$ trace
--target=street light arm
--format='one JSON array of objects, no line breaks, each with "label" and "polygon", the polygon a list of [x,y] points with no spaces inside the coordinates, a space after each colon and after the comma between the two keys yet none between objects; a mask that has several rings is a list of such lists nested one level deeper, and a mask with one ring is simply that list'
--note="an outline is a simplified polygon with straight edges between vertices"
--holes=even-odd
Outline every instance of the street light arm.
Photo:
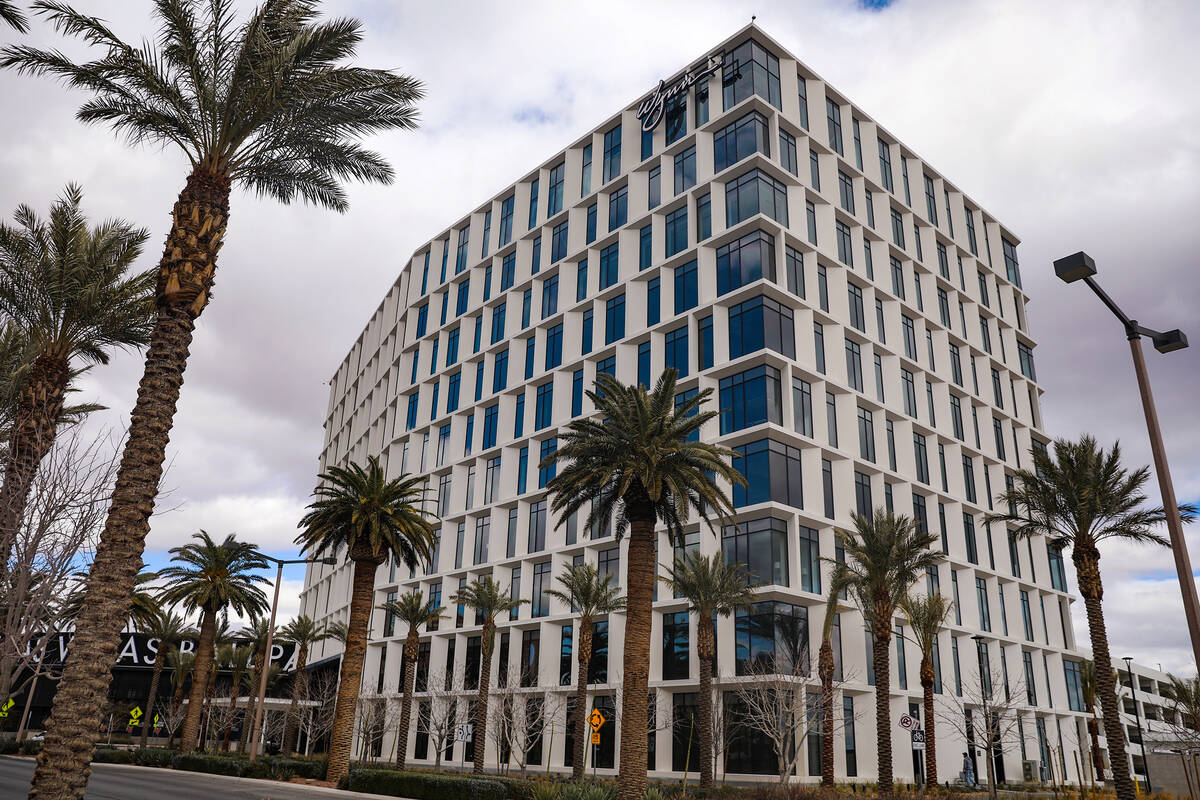
[{"label": "street light arm", "polygon": [[1101,300],[1114,314],[1122,323],[1128,332],[1132,326],[1136,326],[1136,322],[1132,321],[1120,308],[1115,302],[1100,286],[1093,276],[1088,275],[1082,279]]}]

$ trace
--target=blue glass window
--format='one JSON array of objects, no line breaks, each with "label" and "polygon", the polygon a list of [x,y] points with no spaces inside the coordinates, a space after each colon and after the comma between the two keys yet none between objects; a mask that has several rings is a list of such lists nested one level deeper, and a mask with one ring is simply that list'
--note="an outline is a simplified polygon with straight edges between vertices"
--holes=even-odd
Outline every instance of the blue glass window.
[{"label": "blue glass window", "polygon": [[637,365],[637,382],[648,389],[650,385],[651,361],[651,343],[647,341],[638,344]]},{"label": "blue glass window", "polygon": [[531,322],[532,294],[532,289],[525,289],[522,295],[522,306],[521,329],[527,328]]},{"label": "blue glass window", "polygon": [[661,167],[655,166],[648,172],[648,207],[651,209],[656,208],[661,202]]},{"label": "blue glass window", "polygon": [[770,298],[759,296],[729,308],[730,359],[768,347],[790,358],[795,358],[794,323],[792,310]]},{"label": "blue glass window", "polygon": [[640,229],[639,256],[639,270],[643,270],[649,268],[652,263],[652,225],[649,224]]},{"label": "blue glass window", "polygon": [[563,327],[561,323],[548,329],[546,337],[545,369],[550,370],[560,366],[562,362],[562,339]]},{"label": "blue glass window", "polygon": [[541,310],[542,320],[557,313],[558,309],[558,274],[548,278],[542,282],[542,305]]},{"label": "blue glass window", "polygon": [[599,269],[600,290],[602,291],[614,285],[618,279],[618,244],[614,243],[601,251]]},{"label": "blue glass window", "polygon": [[780,371],[769,365],[762,365],[720,380],[720,429],[723,434],[764,423],[782,424],[782,385]]},{"label": "blue glass window", "polygon": [[641,130],[641,140],[640,157],[643,161],[649,158],[653,155],[653,142],[654,130]]},{"label": "blue glass window", "polygon": [[725,55],[722,80],[724,109],[727,110],[754,94],[758,94],[774,106],[781,109],[781,102],[778,59],[754,40],[750,39]]},{"label": "blue glass window", "polygon": [[483,393],[485,365],[485,361],[482,359],[476,363],[475,388],[474,401],[477,402],[481,400]]},{"label": "blue glass window", "polygon": [[592,157],[592,144],[586,144],[582,151],[581,180],[581,197],[587,196],[591,191]]},{"label": "blue glass window", "polygon": [[693,260],[674,269],[674,313],[679,314],[698,305],[698,280],[697,261]]},{"label": "blue glass window", "polygon": [[499,405],[497,402],[486,408],[484,412],[483,437],[483,441],[482,446],[484,450],[490,449],[496,445]]},{"label": "blue glass window", "polygon": [[525,378],[528,379],[532,377],[534,373],[536,339],[535,335],[531,335],[525,339],[526,346],[525,359]]},{"label": "blue glass window", "polygon": [[492,294],[492,288],[493,268],[490,262],[485,268],[484,275],[483,302],[487,302],[490,301]]},{"label": "blue glass window", "polygon": [[421,338],[427,333],[428,313],[429,304],[425,303],[418,308],[417,313],[416,338]]},{"label": "blue glass window", "polygon": [[591,352],[593,340],[594,314],[593,309],[587,309],[584,313],[582,322],[581,337],[581,354],[585,355]]},{"label": "blue glass window", "polygon": [[514,438],[519,438],[523,436],[525,418],[526,396],[523,389],[517,397],[516,402],[514,422]]},{"label": "blue glass window", "polygon": [[568,238],[568,223],[565,221],[554,227],[552,236],[551,263],[555,263],[565,257],[567,252]]},{"label": "blue glass window", "polygon": [[759,112],[751,112],[714,133],[714,171],[719,172],[756,152],[770,156],[767,119]]},{"label": "blue glass window", "polygon": [[675,368],[680,378],[686,377],[689,373],[688,327],[686,324],[676,329],[668,332],[665,337],[665,354],[664,367],[669,368]]},{"label": "blue glass window", "polygon": [[524,494],[527,490],[528,458],[528,447],[522,447],[519,452],[518,463],[517,490],[517,494]]},{"label": "blue glass window", "polygon": [[557,449],[557,438],[551,438],[541,442],[540,446],[539,479],[538,483],[539,489],[546,487],[550,480],[554,478],[556,474],[556,462],[552,461],[548,463],[543,464],[547,458],[555,453]]},{"label": "blue glass window", "polygon": [[799,114],[802,127],[807,131],[809,127],[808,103],[807,94],[807,86],[805,77],[801,75],[797,75],[798,87]]},{"label": "blue glass window", "polygon": [[803,508],[800,450],[767,438],[735,447],[732,465],[747,478],[747,486],[735,485],[733,491],[733,506],[740,507],[770,501],[778,502],[798,508]]},{"label": "blue glass window", "polygon": [[576,276],[577,280],[576,302],[584,300],[587,296],[588,282],[588,263],[586,257],[577,262]]},{"label": "blue glass window", "polygon": [[461,378],[461,372],[457,372],[449,376],[447,385],[446,408],[447,413],[458,410],[459,401]]},{"label": "blue glass window", "polygon": [[531,229],[535,226],[537,219],[537,214],[539,187],[539,181],[536,177],[531,183],[530,188],[530,194],[528,223],[527,228]]},{"label": "blue glass window", "polygon": [[686,93],[682,93],[673,97],[665,103],[664,114],[664,122],[665,142],[668,146],[681,138],[685,135],[687,124],[686,120],[687,98]]},{"label": "blue glass window", "polygon": [[445,283],[447,276],[447,269],[450,240],[448,235],[442,242],[442,257],[439,284]]},{"label": "blue glass window", "polygon": [[563,207],[565,171],[565,162],[557,165],[550,170],[549,177],[549,188],[547,208],[547,216],[551,217],[560,212]]},{"label": "blue glass window", "polygon": [[469,300],[470,282],[469,278],[458,284],[456,303],[456,316],[462,315],[467,309]]},{"label": "blue glass window", "polygon": [[761,212],[785,226],[788,226],[787,199],[786,186],[760,170],[754,169],[740,176],[726,185],[726,198],[727,226],[731,227]]},{"label": "blue glass window", "polygon": [[673,163],[674,169],[674,193],[677,195],[696,185],[696,151],[694,145],[675,155]]},{"label": "blue glass window", "polygon": [[713,320],[711,314],[702,318],[698,322],[698,364],[700,370],[712,368],[714,361]]},{"label": "blue glass window", "polygon": [[697,199],[697,224],[696,228],[697,242],[703,241],[710,237],[712,232],[711,223],[711,196],[706,194]]},{"label": "blue glass window", "polygon": [[[695,388],[676,393],[674,405],[677,410],[692,398],[698,394],[699,390]],[[687,441],[699,441],[700,430],[696,428],[686,438]],[[688,418],[695,417],[699,412],[699,407],[694,407],[684,416]]]},{"label": "blue glass window", "polygon": [[491,228],[492,216],[492,212],[490,209],[485,212],[483,233],[482,237],[481,250],[480,257],[487,257]]},{"label": "blue glass window", "polygon": [[595,240],[597,233],[597,204],[594,203],[587,207],[586,218],[586,244],[590,244]]},{"label": "blue glass window", "polygon": [[506,308],[506,303],[502,303],[492,309],[492,327],[490,343],[495,344],[499,343],[505,336]]},{"label": "blue glass window", "polygon": [[765,277],[772,281],[776,279],[774,240],[773,236],[761,231],[756,231],[717,249],[717,291],[719,296]]},{"label": "blue glass window", "polygon": [[687,206],[684,205],[666,215],[666,240],[665,245],[666,249],[665,256],[669,258],[687,248],[688,244],[688,221]]},{"label": "blue glass window", "polygon": [[446,354],[445,366],[449,366],[456,362],[458,357],[458,350],[460,331],[459,327],[448,332]]},{"label": "blue glass window", "polygon": [[540,271],[542,238],[539,235],[534,238],[532,246],[531,263],[531,274],[535,275]]},{"label": "blue glass window", "polygon": [[421,289],[420,294],[423,295],[427,292],[428,286],[428,278],[429,268],[430,252],[427,250],[424,255],[424,262],[423,267]]},{"label": "blue glass window", "polygon": [[625,296],[623,293],[606,301],[605,316],[606,325],[605,338],[606,345],[624,338],[625,334]]},{"label": "blue glass window", "polygon": [[596,370],[596,374],[607,374],[615,377],[616,363],[615,355],[597,361]]},{"label": "blue glass window", "polygon": [[510,196],[502,201],[499,231],[499,247],[503,247],[512,241],[512,224],[515,201],[515,196]]},{"label": "blue glass window", "polygon": [[726,564],[742,564],[747,569],[750,585],[788,585],[788,538],[787,523],[783,520],[769,517],[742,522],[737,525],[723,526],[722,531],[722,550]]},{"label": "blue glass window", "polygon": [[537,386],[535,410],[535,430],[539,430],[549,426],[551,422],[553,407],[553,381]]},{"label": "blue glass window", "polygon": [[791,134],[781,128],[779,132],[780,148],[780,160],[781,166],[793,175],[798,175],[798,160],[796,142],[795,137]]},{"label": "blue glass window", "polygon": [[621,187],[610,194],[608,209],[608,228],[609,232],[613,231],[627,223],[628,203],[628,185]]},{"label": "blue glass window", "polygon": [[660,279],[656,277],[649,280],[647,284],[647,327],[652,326],[656,324],[660,321],[661,299]]},{"label": "blue glass window", "polygon": [[500,287],[501,292],[508,290],[512,286],[515,281],[515,252],[511,252],[504,256],[502,261]]},{"label": "blue glass window", "polygon": [[619,175],[621,170],[621,127],[619,124],[604,134],[603,171],[603,182],[607,183]]},{"label": "blue glass window", "polygon": [[582,413],[582,408],[584,393],[584,373],[582,369],[578,369],[573,372],[572,388],[571,417],[579,417]]},{"label": "blue glass window", "polygon": [[415,393],[409,396],[406,421],[406,430],[412,430],[415,426],[417,422],[417,418],[419,402],[419,394]]},{"label": "blue glass window", "polygon": [[504,349],[495,355],[493,367],[493,392],[503,391],[506,387],[507,383],[508,357],[508,350]]},{"label": "blue glass window", "polygon": [[455,274],[458,274],[465,270],[467,265],[469,240],[470,230],[468,226],[460,230],[458,234],[458,240],[455,269]]}]

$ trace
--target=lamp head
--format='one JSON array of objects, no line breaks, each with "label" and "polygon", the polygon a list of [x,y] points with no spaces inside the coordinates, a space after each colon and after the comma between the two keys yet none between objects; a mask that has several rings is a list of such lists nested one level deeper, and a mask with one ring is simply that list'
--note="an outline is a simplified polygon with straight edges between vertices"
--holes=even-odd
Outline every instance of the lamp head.
[{"label": "lamp head", "polygon": [[1080,251],[1071,255],[1053,261],[1054,270],[1058,278],[1067,283],[1071,283],[1096,274],[1096,268],[1094,260],[1083,251]]},{"label": "lamp head", "polygon": [[1168,353],[1183,349],[1187,347],[1188,343],[1186,335],[1178,328],[1155,335],[1152,339],[1155,349],[1162,353]]}]

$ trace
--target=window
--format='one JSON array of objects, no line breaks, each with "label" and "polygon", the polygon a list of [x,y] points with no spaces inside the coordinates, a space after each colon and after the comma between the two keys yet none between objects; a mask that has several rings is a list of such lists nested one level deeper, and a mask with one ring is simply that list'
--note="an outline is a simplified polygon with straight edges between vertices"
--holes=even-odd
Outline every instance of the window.
[{"label": "window", "polygon": [[930,475],[929,470],[927,444],[924,435],[914,433],[914,454],[918,481],[927,485],[930,485]]},{"label": "window", "polygon": [[584,313],[582,322],[581,339],[581,354],[585,355],[591,352],[592,348],[593,328],[593,323],[594,313],[592,309],[587,309]]},{"label": "window", "polygon": [[820,192],[820,166],[819,157],[815,150],[810,150],[810,178],[813,189]]},{"label": "window", "polygon": [[539,430],[549,426],[551,422],[553,406],[553,382],[548,382],[539,386],[536,391],[535,422],[534,430]]},{"label": "window", "polygon": [[818,322],[814,322],[815,368],[821,374],[825,374],[826,370],[824,340],[823,325]]},{"label": "window", "polygon": [[705,194],[696,200],[697,213],[696,236],[697,242],[703,241],[710,237],[712,232],[711,227],[711,195]]},{"label": "window", "polygon": [[603,182],[607,183],[619,175],[621,170],[621,127],[619,124],[604,134],[603,169]]},{"label": "window", "polygon": [[555,453],[557,449],[557,438],[551,438],[541,442],[540,447],[539,475],[538,486],[539,489],[545,488],[551,480],[555,477],[557,465],[552,461],[547,464],[545,461]]},{"label": "window", "polygon": [[695,91],[694,104],[695,109],[694,122],[696,128],[705,124],[709,121],[709,105],[708,78],[704,78],[696,87]]},{"label": "window", "polygon": [[963,474],[967,500],[972,503],[977,502],[975,482],[972,457],[964,455],[962,459]]},{"label": "window", "polygon": [[780,371],[769,365],[762,365],[720,380],[720,429],[722,434],[768,422],[782,425],[782,386]]},{"label": "window", "polygon": [[619,261],[618,243],[614,243],[601,251],[599,265],[599,287],[602,292],[613,285],[618,281]]},{"label": "window", "polygon": [[591,193],[592,153],[592,144],[585,145],[582,151],[581,180],[581,197],[586,196]]},{"label": "window", "polygon": [[798,161],[796,143],[795,137],[781,128],[779,132],[780,146],[780,162],[782,167],[794,175],[798,175]]},{"label": "window", "polygon": [[1017,345],[1019,356],[1020,369],[1023,376],[1032,381],[1037,381],[1032,350],[1033,348],[1019,341]]},{"label": "window", "polygon": [[506,349],[497,353],[494,359],[493,370],[493,392],[503,391],[506,387],[507,383],[508,350]]},{"label": "window", "polygon": [[547,217],[552,217],[563,209],[563,202],[565,175],[565,161],[550,169],[549,178],[549,187],[547,207]]},{"label": "window", "polygon": [[605,334],[605,341],[606,345],[624,338],[625,334],[625,295],[621,294],[606,301],[605,316],[606,325]]},{"label": "window", "polygon": [[627,223],[628,209],[628,186],[626,185],[614,191],[609,195],[608,212],[608,231],[613,231]]},{"label": "window", "polygon": [[733,466],[747,478],[748,486],[733,486],[733,504],[736,508],[772,500],[803,509],[800,451],[796,448],[767,439],[763,439],[734,448]]},{"label": "window", "polygon": [[860,457],[865,460],[874,463],[876,453],[874,435],[873,416],[870,410],[858,407],[858,429],[860,449]]},{"label": "window", "polygon": [[768,124],[765,117],[757,112],[751,112],[714,133],[714,171],[719,172],[758,151],[769,158]]},{"label": "window", "polygon": [[639,270],[643,270],[649,268],[652,263],[652,225],[647,225],[640,229],[639,236]]},{"label": "window", "polygon": [[638,345],[637,358],[637,382],[644,387],[650,388],[651,358],[651,344],[648,340]]},{"label": "window", "polygon": [[470,232],[469,225],[458,232],[458,242],[456,256],[455,274],[457,275],[466,269],[468,258],[469,236]]},{"label": "window", "polygon": [[775,107],[781,109],[781,102],[778,59],[766,50],[752,38],[725,55],[722,84],[724,109],[728,110],[753,94],[757,94]]},{"label": "window", "polygon": [[902,328],[905,353],[906,357],[915,362],[917,357],[915,330],[915,324],[913,319],[906,315],[902,315]]},{"label": "window", "polygon": [[483,436],[483,442],[482,447],[486,450],[495,446],[496,442],[499,404],[493,404],[485,409],[484,415]]},{"label": "window", "polygon": [[662,616],[663,641],[662,660],[662,680],[686,680],[689,676],[689,612],[664,612]]},{"label": "window", "polygon": [[1005,238],[1002,238],[1002,247],[1006,270],[1008,280],[1019,288],[1021,287],[1021,279],[1015,244]]},{"label": "window", "polygon": [[861,357],[861,349],[860,345],[852,340],[847,339],[845,343],[846,353],[846,364],[848,380],[851,387],[855,390],[861,392],[863,391],[863,379]]},{"label": "window", "polygon": [[878,147],[881,178],[882,183],[885,189],[890,192],[894,191],[892,167],[890,153],[890,145],[881,138],[878,141]]},{"label": "window", "polygon": [[510,196],[501,202],[501,212],[499,230],[499,247],[505,247],[512,239],[512,224],[515,200],[515,196]]},{"label": "window", "polygon": [[674,194],[678,195],[696,185],[696,151],[694,145],[675,155],[673,164],[674,168]]},{"label": "window", "polygon": [[1066,592],[1067,590],[1063,557],[1061,548],[1057,548],[1047,544],[1047,553],[1049,564],[1052,587],[1059,591]]},{"label": "window", "polygon": [[806,201],[806,212],[807,234],[808,242],[814,246],[818,245],[817,227],[815,206],[812,201]]},{"label": "window", "polygon": [[532,334],[525,339],[526,346],[525,359],[525,378],[528,379],[532,377],[534,373],[536,336]]},{"label": "window", "polygon": [[539,179],[535,178],[530,185],[530,193],[528,222],[527,229],[532,229],[536,226],[539,188]]},{"label": "window", "polygon": [[515,280],[515,251],[505,255],[502,261],[500,289],[501,293],[512,287]]},{"label": "window", "polygon": [[[568,238],[568,223],[565,221],[554,227],[552,235],[551,258],[551,263],[555,263],[565,257],[567,252]],[[537,265],[537,258],[535,254],[535,268]],[[537,271],[536,267],[533,271]]]},{"label": "window", "polygon": [[818,264],[817,268],[818,298],[820,309],[828,314],[829,308],[827,270],[823,264]]},{"label": "window", "polygon": [[795,358],[793,311],[770,298],[760,296],[731,307],[729,313],[730,358],[735,358],[764,348],[769,348],[790,358]]},{"label": "window", "polygon": [[460,316],[467,311],[470,291],[470,282],[469,278],[460,283],[457,288],[456,309],[456,316]]},{"label": "window", "polygon": [[740,176],[726,185],[726,196],[727,226],[731,227],[761,212],[786,227],[788,223],[786,186],[760,170],[754,169]]},{"label": "window", "polygon": [[587,297],[588,285],[588,266],[587,259],[585,258],[577,262],[576,277],[577,288],[576,295],[576,301],[579,302],[583,300]]},{"label": "window", "polygon": [[840,107],[833,99],[826,97],[828,133],[828,139],[830,147],[840,155],[843,155],[842,129]]},{"label": "window", "polygon": [[447,344],[445,362],[445,366],[449,366],[455,363],[458,357],[458,350],[460,331],[459,327],[448,332],[447,337]]},{"label": "window", "polygon": [[865,333],[865,320],[862,288],[853,283],[848,283],[848,301],[851,325],[858,330]]},{"label": "window", "polygon": [[521,329],[527,328],[531,322],[532,296],[532,289],[526,289],[522,294],[522,306]]},{"label": "window", "polygon": [[655,325],[660,321],[661,315],[661,298],[660,279],[657,277],[650,279],[647,283],[647,327]]},{"label": "window", "polygon": [[669,258],[674,255],[686,249],[688,245],[688,224],[687,205],[683,206],[667,214],[665,222],[666,233],[665,252],[665,257]]},{"label": "window", "polygon": [[548,278],[542,282],[541,309],[541,317],[543,320],[557,313],[558,309],[558,274]]},{"label": "window", "polygon": [[[531,503],[529,511],[528,552],[534,553],[544,549],[547,523],[547,505],[545,500]],[[549,610],[543,610],[540,614],[537,609],[539,607],[535,599],[533,616],[544,616]],[[538,571],[535,565],[535,577]]]},{"label": "window", "polygon": [[984,631],[991,632],[990,607],[987,589],[986,580],[980,576],[976,578],[977,601],[979,612],[980,628]]},{"label": "window", "polygon": [[559,686],[570,686],[572,682],[572,673],[571,668],[573,645],[573,625],[568,623],[561,626],[560,641]]},{"label": "window", "polygon": [[806,80],[804,76],[798,74],[797,79],[798,85],[799,115],[802,127],[807,131],[809,127],[809,123]]},{"label": "window", "polygon": [[952,394],[950,396],[950,408],[951,412],[952,428],[954,436],[960,440],[965,441],[963,427],[960,398]]},{"label": "window", "polygon": [[750,585],[789,585],[787,522],[772,517],[767,517],[722,527],[722,551],[727,564],[741,564],[745,566]]},{"label": "window", "polygon": [[593,203],[587,207],[586,216],[586,244],[590,244],[596,239],[597,233],[597,223],[598,203]]},{"label": "window", "polygon": [[538,628],[522,630],[522,636],[520,666],[520,683],[522,687],[530,687],[538,685],[539,681],[540,641],[540,633]]},{"label": "window", "polygon": [[1086,711],[1084,700],[1080,662],[1075,661],[1063,660],[1068,700],[1070,710],[1081,712]]},{"label": "window", "polygon": [[656,208],[661,202],[661,166],[655,166],[648,172],[648,207],[651,209]]},{"label": "window", "polygon": [[698,321],[698,364],[700,370],[711,368],[713,364],[714,350],[712,316],[708,315]]},{"label": "window", "polygon": [[[720,296],[764,277],[775,281],[775,259],[774,238],[765,232],[756,231],[717,249],[717,291]],[[693,269],[696,262],[692,262]]]},{"label": "window", "polygon": [[584,394],[584,390],[583,369],[573,371],[572,386],[572,393],[571,416],[576,418],[582,414],[582,406]]},{"label": "window", "polygon": [[689,373],[688,327],[685,323],[683,326],[668,332],[665,337],[665,359],[664,364],[665,368],[675,368],[680,378],[686,377]]},{"label": "window", "polygon": [[794,428],[802,435],[812,438],[813,434],[812,399],[811,384],[799,378],[793,377],[792,389],[793,393]]},{"label": "window", "polygon": [[803,257],[800,252],[785,244],[785,260],[786,282],[788,291],[802,298],[806,298]]},{"label": "window", "polygon": [[455,373],[448,378],[447,386],[446,413],[457,411],[459,400],[461,377],[461,371]]},{"label": "window", "polygon": [[525,419],[525,408],[526,404],[525,397],[525,392],[523,391],[517,396],[514,419],[514,438],[519,438],[523,436],[523,431]]},{"label": "window", "polygon": [[968,240],[969,248],[973,256],[978,256],[978,251],[974,221],[974,212],[971,208],[964,207],[968,236]]},{"label": "window", "polygon": [[803,675],[809,670],[808,626],[807,607],[769,601],[756,603],[748,610],[735,613],[735,648],[736,674],[740,676],[768,672]]}]

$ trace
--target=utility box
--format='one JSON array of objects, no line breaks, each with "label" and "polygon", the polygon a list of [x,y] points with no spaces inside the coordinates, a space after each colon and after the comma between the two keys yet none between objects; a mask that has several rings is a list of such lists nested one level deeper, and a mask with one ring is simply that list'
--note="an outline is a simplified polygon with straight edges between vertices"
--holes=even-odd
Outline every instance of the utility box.
[{"label": "utility box", "polygon": [[1022,774],[1023,782],[1028,783],[1036,783],[1040,782],[1040,762],[1035,760],[1023,760],[1022,765]]}]

